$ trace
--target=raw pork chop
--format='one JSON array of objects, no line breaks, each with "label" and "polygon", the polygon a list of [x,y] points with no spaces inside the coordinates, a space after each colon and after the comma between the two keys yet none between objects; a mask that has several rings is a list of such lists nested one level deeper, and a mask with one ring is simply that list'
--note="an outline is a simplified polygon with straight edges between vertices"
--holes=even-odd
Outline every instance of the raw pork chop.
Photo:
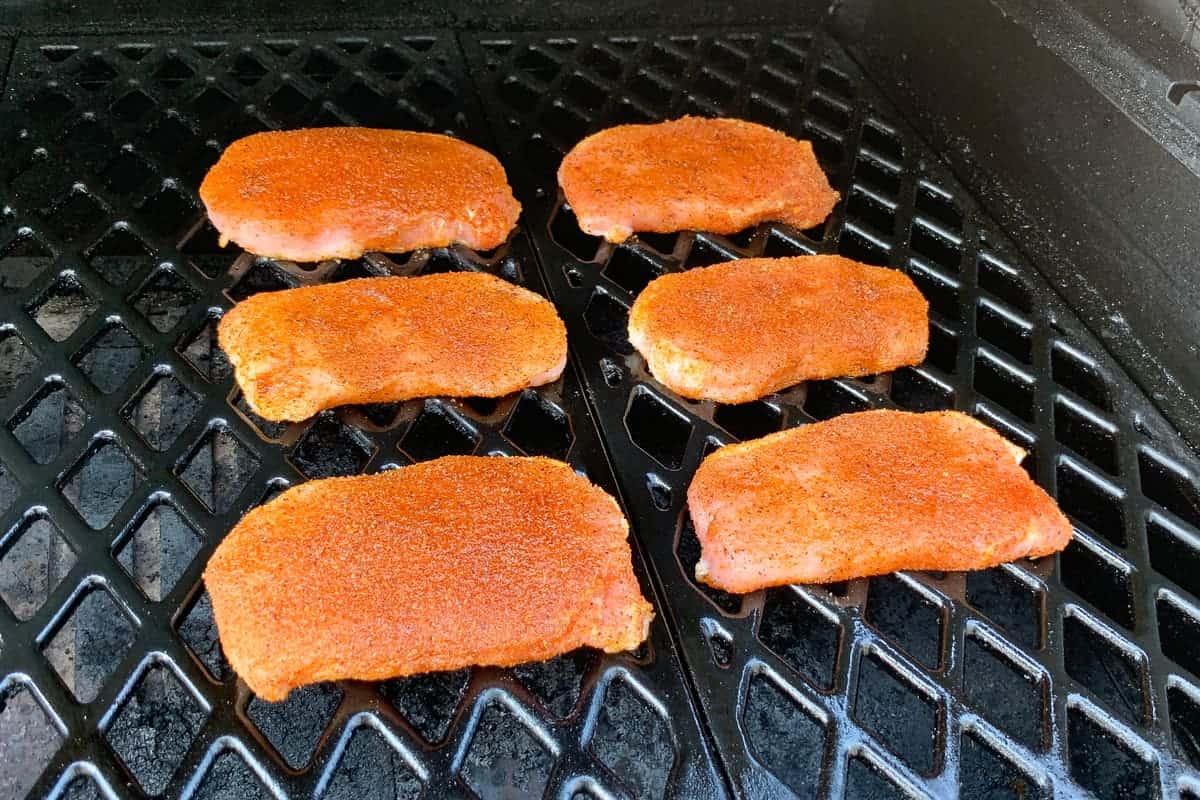
[{"label": "raw pork chop", "polygon": [[375,680],[474,665],[507,666],[546,659],[585,645],[613,652],[635,648],[645,639],[653,613],[633,574],[625,520],[614,499],[560,462],[548,459],[454,456],[367,476],[320,480],[302,484],[247,514],[214,552],[204,575],[223,649],[234,669],[257,695],[267,701],[283,700],[291,689],[310,683],[341,679]]},{"label": "raw pork chop", "polygon": [[368,278],[254,295],[226,313],[218,328],[219,342],[234,367],[236,379],[253,411],[269,420],[302,420],[326,408],[345,404],[387,402],[427,396],[495,397],[557,380],[565,365],[567,352],[566,331],[553,306],[539,295],[484,273],[452,273],[415,277]]},{"label": "raw pork chop", "polygon": [[488,250],[505,242],[521,211],[499,162],[486,151],[444,135],[402,131],[338,127],[260,133],[232,142],[206,176],[199,190],[211,221],[221,236],[258,255],[304,262],[335,258],[355,259],[367,251],[401,252],[460,243],[477,250]]},{"label": "raw pork chop", "polygon": [[850,414],[716,450],[703,461],[687,493],[690,511],[702,552],[696,571],[697,580],[738,594],[789,583],[830,582],[903,570],[975,570],[1022,558],[1043,556],[1063,549],[1072,536],[1072,526],[1050,497],[1018,466],[1025,453],[985,425],[959,412],[913,413],[883,410]]},{"label": "raw pork chop", "polygon": [[729,234],[766,221],[778,221],[803,230],[824,222],[838,199],[817,162],[811,144],[757,124],[740,120],[685,117],[673,121],[649,125],[624,125],[607,129],[582,140],[565,156],[558,173],[558,181],[583,231],[619,243],[635,232],[671,232],[691,229]]},{"label": "raw pork chop", "polygon": [[744,259],[662,276],[652,281],[639,295],[629,314],[629,341],[643,354],[654,377],[681,396],[731,403],[747,402],[807,379],[868,375],[922,362],[928,343],[928,305],[913,282],[900,271],[860,264],[840,256],[804,256],[778,259]]}]

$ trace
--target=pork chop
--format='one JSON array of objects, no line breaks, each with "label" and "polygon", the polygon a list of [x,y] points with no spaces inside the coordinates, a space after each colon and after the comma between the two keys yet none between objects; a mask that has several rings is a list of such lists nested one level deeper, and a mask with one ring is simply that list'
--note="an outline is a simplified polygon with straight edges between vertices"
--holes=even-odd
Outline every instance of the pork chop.
[{"label": "pork chop", "polygon": [[778,259],[744,259],[662,276],[652,281],[638,296],[629,314],[629,340],[645,358],[653,376],[677,394],[690,398],[732,403],[747,402],[807,379],[868,375],[923,361],[928,343],[928,305],[910,278],[899,271],[865,265],[837,256],[804,256]]},{"label": "pork chop", "polygon": [[816,160],[811,144],[758,124],[735,119],[684,118],[651,125],[623,125],[603,130],[579,142],[562,160],[557,178],[583,232],[621,243],[634,232],[668,232],[698,230],[730,234],[765,221],[778,221],[803,230],[824,222],[838,199]]},{"label": "pork chop", "polygon": [[738,594],[789,583],[824,583],[903,570],[975,570],[1022,558],[1043,556],[1063,549],[1072,536],[1072,526],[1050,497],[1019,466],[1025,453],[985,425],[959,412],[913,413],[883,410],[850,414],[716,450],[702,462],[688,491],[689,509],[702,550],[695,572],[699,581]]},{"label": "pork chop", "polygon": [[499,162],[485,151],[449,136],[405,131],[334,127],[254,134],[231,143],[205,177],[199,191],[211,221],[221,236],[258,255],[304,262],[335,258],[357,258],[367,251],[401,252],[460,243],[477,250],[488,250],[505,242],[521,211]]},{"label": "pork chop", "polygon": [[548,459],[454,456],[371,475],[310,481],[249,512],[216,549],[204,574],[222,647],[236,673],[265,701],[283,700],[291,689],[314,682],[342,679],[375,680],[475,665],[505,666],[546,659],[585,645],[612,652],[634,649],[645,639],[653,613],[632,572],[627,523],[613,498],[562,463]]},{"label": "pork chop", "polygon": [[342,404],[388,402],[426,396],[495,397],[557,380],[565,366],[567,347],[565,328],[552,305],[539,295],[484,273],[452,273],[415,277],[368,278],[254,295],[227,312],[218,327],[219,342],[235,369],[235,377],[250,407],[268,420],[300,420]]}]

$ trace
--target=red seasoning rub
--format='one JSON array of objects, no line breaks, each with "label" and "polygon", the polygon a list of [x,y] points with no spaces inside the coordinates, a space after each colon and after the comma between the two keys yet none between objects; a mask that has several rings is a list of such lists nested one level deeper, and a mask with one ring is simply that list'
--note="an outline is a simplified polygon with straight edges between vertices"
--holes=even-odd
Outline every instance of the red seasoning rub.
[{"label": "red seasoning rub", "polygon": [[557,380],[565,366],[567,351],[566,331],[553,306],[539,295],[484,273],[451,273],[409,278],[369,278],[254,295],[225,314],[218,328],[219,342],[235,369],[235,375],[249,405],[258,415],[271,420],[303,420],[322,410],[344,404],[388,402],[428,396],[496,397]]},{"label": "red seasoning rub", "polygon": [[258,255],[304,262],[335,258],[355,258],[367,251],[401,252],[460,243],[477,250],[488,250],[505,242],[521,211],[500,164],[491,154],[464,142],[444,135],[388,130],[336,127],[260,133],[232,142],[206,176],[199,190],[211,221],[222,237]]},{"label": "red seasoning rub", "polygon": [[447,457],[370,476],[317,480],[292,488],[264,506],[251,510],[216,549],[204,574],[222,646],[233,668],[256,695],[268,701],[283,700],[291,689],[314,682],[344,679],[375,680],[475,665],[507,666],[546,659],[585,645],[615,652],[636,648],[645,638],[653,613],[633,574],[625,520],[614,499],[560,462],[542,458],[466,457]]},{"label": "red seasoning rub", "polygon": [[558,181],[583,231],[619,243],[635,232],[671,232],[689,229],[731,234],[764,221],[778,221],[804,230],[824,221],[838,199],[817,162],[811,144],[757,124],[734,119],[685,118],[652,125],[623,125],[604,130],[581,141],[565,156],[558,173]]},{"label": "red seasoning rub", "polygon": [[1072,535],[1072,526],[1053,501],[1019,466],[1026,453],[980,422],[957,412],[912,413],[880,410],[847,415],[719,449],[703,460],[688,491],[689,508],[702,551],[695,573],[699,581],[738,594],[781,584],[830,582],[902,570],[976,570],[1025,557],[1039,557],[1064,549]]},{"label": "red seasoning rub", "polygon": [[730,403],[748,402],[804,380],[872,374],[922,362],[928,343],[928,305],[911,279],[899,271],[865,265],[835,255],[772,259],[744,259],[657,277],[640,293],[629,315],[629,340],[644,356],[654,377],[681,396]]}]

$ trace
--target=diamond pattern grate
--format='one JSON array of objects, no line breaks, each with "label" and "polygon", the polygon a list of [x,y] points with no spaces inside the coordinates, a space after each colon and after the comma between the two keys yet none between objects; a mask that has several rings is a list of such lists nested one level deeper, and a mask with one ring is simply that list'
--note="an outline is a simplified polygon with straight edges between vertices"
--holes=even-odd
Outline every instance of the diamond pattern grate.
[{"label": "diamond pattern grate", "polygon": [[[0,530],[0,748],[23,746],[0,756],[0,793],[101,797],[109,792],[209,796],[353,796],[382,787],[395,797],[527,794],[585,797],[834,796],[1070,796],[1083,787],[1102,797],[1125,797],[1134,786],[1168,797],[1200,787],[1200,588],[1200,470],[1165,424],[960,187],[917,142],[836,46],[806,33],[451,36],[392,32],[292,36],[19,40],[0,116]],[[245,510],[307,477],[352,474],[464,451],[562,456],[624,497],[636,532],[635,565],[660,612],[648,645],[627,657],[582,652],[511,670],[477,669],[381,683],[317,686],[278,706],[261,703],[237,683],[221,651],[199,573],[221,536]],[[967,575],[905,574],[823,587],[787,587],[740,598],[700,588],[689,577],[699,550],[684,509],[687,480],[704,454],[723,443],[874,406],[963,409],[978,415],[1033,451],[1026,466],[1070,512],[1079,536],[1062,556]],[[553,296],[570,328],[575,364],[557,385],[499,400],[440,400],[343,408],[300,424],[271,424],[249,413],[214,338],[221,310],[256,292],[367,275],[409,275],[463,269],[491,271]],[[525,205],[524,231],[490,255],[454,249],[301,267],[219,248],[194,193],[205,171],[233,138],[279,126],[365,124],[452,132],[488,147],[492,136]],[[908,271],[934,307],[928,363],[868,380],[814,382],[741,407],[681,401],[654,382],[624,338],[625,314],[636,293],[660,273],[741,257],[833,251]],[[736,235],[648,235],[616,248],[582,234],[552,185],[558,158],[580,136],[610,124],[664,119],[684,113],[744,115],[811,139],[844,200],[824,227],[802,232],[768,224]]]},{"label": "diamond pattern grate", "polygon": [[[482,269],[545,292],[532,249],[523,233],[489,255],[457,249],[300,266],[221,249],[195,195],[199,180],[227,143],[252,131],[295,125],[369,124],[446,131],[486,145],[487,127],[466,86],[458,43],[446,35],[358,33],[267,38],[21,40],[0,119],[0,292],[0,467],[0,676],[0,797],[43,796],[357,796],[366,789],[399,797],[476,794],[486,798],[538,786],[555,796],[578,784],[616,797],[665,786],[680,798],[720,794],[721,785],[661,617],[646,647],[634,655],[575,654],[515,670],[479,669],[373,685],[353,682],[309,687],[279,704],[262,703],[236,681],[220,648],[200,572],[222,535],[246,510],[306,478],[369,472],[450,453],[553,453],[613,490],[613,479],[573,370],[554,385],[498,401],[443,399],[341,409],[298,424],[268,423],[248,411],[214,338],[222,310],[255,292],[362,276]],[[656,753],[650,771],[628,755],[635,743]],[[635,699],[613,705],[614,679]],[[614,742],[627,718],[638,739]]]},{"label": "diamond pattern grate", "polygon": [[[1200,564],[1200,468],[1181,442],[950,174],[929,154],[835,44],[804,32],[477,35],[467,41],[468,59],[505,156],[526,200],[526,217],[553,296],[567,322],[575,352],[623,490],[723,763],[736,792],[745,796],[1072,796],[1084,788],[1101,797],[1172,796],[1194,783],[1199,609],[1190,575]],[[686,514],[685,489],[702,456],[721,444],[869,407],[967,410],[1032,451],[1025,467],[1057,498],[1076,524],[1076,541],[1060,556],[969,574],[904,574],[819,587],[789,587],[738,597],[700,587],[690,577],[699,551]],[[662,273],[744,257],[835,253],[907,271],[932,304],[931,348],[927,363],[870,379],[810,382],[757,402],[733,407],[681,399],[655,382],[624,337],[628,308],[644,285]],[[804,232],[769,224],[726,237],[699,232],[639,236],[618,247],[582,233],[552,178],[564,152],[582,136],[613,124],[667,119],[683,114],[743,116],[809,139],[843,200],[825,225]]]}]

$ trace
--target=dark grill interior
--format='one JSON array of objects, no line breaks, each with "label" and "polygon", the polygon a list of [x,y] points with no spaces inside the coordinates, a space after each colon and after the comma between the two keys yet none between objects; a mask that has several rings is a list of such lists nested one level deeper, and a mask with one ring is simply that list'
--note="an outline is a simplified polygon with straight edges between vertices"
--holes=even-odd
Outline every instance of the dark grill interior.
[{"label": "dark grill interior", "polygon": [[[0,396],[0,507],[0,797],[126,794],[202,796],[573,797],[874,796],[1063,797],[1087,789],[1102,797],[1176,796],[1200,767],[1200,492],[1197,465],[1160,415],[834,43],[804,32],[471,35],[371,32],[326,35],[19,38],[0,115]],[[199,576],[213,547],[244,511],[300,479],[363,472],[465,451],[561,456],[624,499],[635,533],[635,565],[659,613],[649,644],[633,655],[569,654],[546,664],[307,688],[272,706],[239,689],[221,654]],[[1077,523],[1077,538],[1061,556],[968,574],[909,573],[824,587],[791,587],[737,597],[699,587],[690,576],[700,548],[686,516],[685,489],[701,456],[720,444],[859,409],[878,407],[969,410],[1033,452],[1026,465]],[[486,269],[550,294],[570,329],[574,364],[559,384],[501,400],[431,401],[341,409],[300,424],[269,424],[248,412],[214,339],[220,311],[256,292],[348,277]],[[220,249],[195,195],[199,180],[229,141],[260,129],[343,123],[448,131],[500,154],[525,206],[521,232],[495,254],[448,250],[299,266]],[[639,290],[661,273],[746,256],[832,252],[908,271],[931,302],[933,323],[928,363],[870,379],[814,382],[738,407],[680,401],[654,382],[624,337],[626,310]],[[582,136],[611,124],[666,119],[683,113],[741,115],[810,139],[844,200],[823,228],[801,232],[770,224],[735,235],[649,235],[616,248],[582,233],[554,188],[560,155]]]}]

